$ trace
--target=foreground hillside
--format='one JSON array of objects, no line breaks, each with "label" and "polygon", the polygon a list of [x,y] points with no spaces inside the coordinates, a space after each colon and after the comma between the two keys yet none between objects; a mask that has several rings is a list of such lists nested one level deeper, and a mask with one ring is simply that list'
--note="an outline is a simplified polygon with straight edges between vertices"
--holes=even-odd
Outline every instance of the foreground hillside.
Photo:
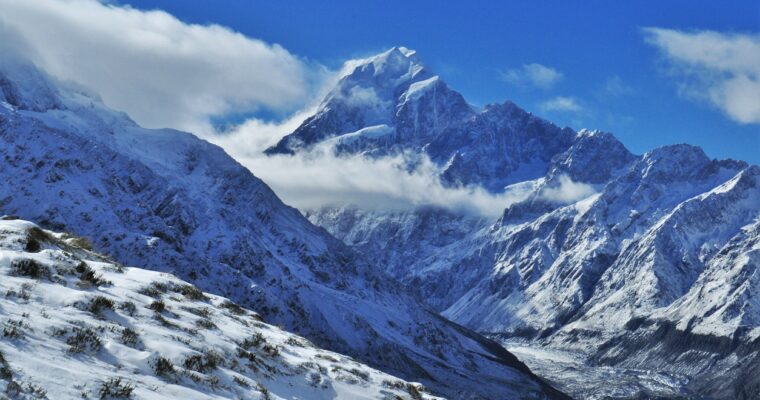
[{"label": "foreground hillside", "polygon": [[421,385],[404,381],[366,366],[342,355],[317,348],[306,339],[265,323],[257,313],[247,310],[224,298],[204,293],[194,286],[169,274],[122,266],[82,247],[86,242],[68,235],[46,231],[29,222],[6,218],[0,221],[0,315],[3,333],[0,339],[0,392],[11,398],[38,398],[63,399],[86,398],[185,399],[281,399],[297,398],[320,399],[433,399]]}]

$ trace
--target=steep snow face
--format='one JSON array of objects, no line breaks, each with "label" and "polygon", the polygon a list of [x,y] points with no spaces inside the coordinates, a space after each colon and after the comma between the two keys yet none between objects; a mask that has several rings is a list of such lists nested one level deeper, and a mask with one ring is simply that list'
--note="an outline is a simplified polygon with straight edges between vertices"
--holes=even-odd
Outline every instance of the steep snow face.
[{"label": "steep snow face", "polygon": [[[522,220],[502,219],[492,238],[499,246],[490,275],[443,313],[454,320],[482,331],[532,335],[538,332],[548,334],[574,320],[585,320],[596,314],[599,318],[577,329],[619,329],[637,313],[649,313],[653,308],[666,305],[685,293],[703,269],[695,253],[704,256],[703,243],[692,246],[688,239],[712,241],[705,248],[718,245],[760,211],[758,205],[748,205],[748,212],[733,214],[736,219],[722,236],[692,235],[680,233],[689,217],[675,218],[691,207],[712,209],[709,204],[689,203],[689,199],[724,183],[739,173],[744,165],[739,163],[711,161],[699,149],[686,146],[674,146],[647,153],[626,172],[606,185],[600,193],[577,203]],[[605,306],[611,306],[602,312],[596,312]],[[705,220],[708,226],[716,221]]]},{"label": "steep snow face", "polygon": [[[527,368],[499,346],[424,309],[349,248],[307,221],[298,211],[283,204],[266,185],[215,146],[182,131],[141,129],[125,115],[111,111],[96,99],[82,92],[53,84],[39,72],[31,68],[27,78],[17,80],[13,71],[0,73],[16,93],[37,93],[36,87],[49,87],[57,102],[35,102],[33,95],[0,108],[0,151],[5,161],[0,167],[2,195],[0,206],[2,212],[41,222],[42,226],[66,229],[91,238],[94,248],[105,252],[124,264],[174,273],[208,291],[228,297],[261,313],[266,319],[305,336],[321,346],[350,355],[384,371],[423,382],[435,392],[456,398],[479,396],[487,398],[563,397],[534,377]],[[35,108],[23,104],[43,104]]]},{"label": "steep snow face", "polygon": [[[745,226],[760,216],[760,192],[758,188],[758,176],[760,168],[753,166],[738,173],[734,178],[712,190],[689,199],[679,204],[657,221],[642,235],[630,241],[622,248],[619,256],[601,280],[595,294],[589,303],[594,304],[576,324],[584,326],[591,325],[613,330],[621,328],[619,322],[627,322],[629,318],[649,315],[652,309],[668,306],[686,294],[705,270],[705,265]],[[613,314],[618,315],[619,319],[610,319]]]},{"label": "steep snow face", "polygon": [[321,399],[434,399],[420,384],[406,382],[339,354],[319,349],[305,339],[263,322],[259,314],[245,309],[224,298],[202,292],[192,285],[169,274],[122,266],[105,257],[79,247],[81,239],[43,230],[29,222],[18,220],[0,220],[0,306],[4,334],[0,339],[0,392],[12,398],[48,398],[62,399],[92,398],[119,398],[118,394],[131,394],[131,398],[150,399],[287,399],[298,398]]},{"label": "steep snow face", "polygon": [[6,108],[14,107],[21,110],[38,111],[44,111],[50,109],[62,108],[62,104],[59,100],[57,90],[46,80],[38,79],[38,73],[33,67],[8,59],[0,60],[0,67],[4,72],[0,77],[0,100]]},{"label": "steep snow face", "polygon": [[[719,399],[755,399],[760,391],[760,310],[756,296],[760,283],[757,273],[760,269],[759,222],[758,201],[760,182],[759,168],[751,167],[727,183],[680,206],[672,216],[683,224],[683,234],[693,235],[686,249],[676,249],[676,254],[683,254],[684,264],[695,263],[694,253],[703,264],[703,271],[685,294],[665,307],[656,308],[628,322],[623,329],[607,337],[594,355],[594,359],[599,363],[625,368],[652,369],[668,373],[682,374],[690,378],[684,386],[686,393]],[[572,332],[557,339],[564,341],[572,336]],[[742,226],[748,213],[752,222]],[[579,321],[579,325],[586,325],[590,321]],[[710,206],[699,209],[705,203]]]},{"label": "steep snow face", "polygon": [[[315,145],[331,139],[337,154],[361,154],[377,157],[407,152],[417,155],[427,155],[439,166],[441,179],[451,185],[480,185],[493,192],[501,192],[508,184],[544,175],[553,156],[568,149],[575,135],[572,130],[560,128],[528,113],[511,103],[487,106],[484,110],[477,110],[468,104],[460,94],[450,89],[440,77],[432,75],[422,64],[414,52],[401,48],[394,48],[386,52],[370,58],[349,63],[349,72],[324,99],[317,112],[292,133],[284,137],[279,143],[267,150],[268,154],[293,154],[307,151]],[[356,134],[376,126],[383,126],[383,135]],[[345,137],[351,140],[336,140]]]},{"label": "steep snow face", "polygon": [[[450,305],[450,299],[462,295],[488,271],[480,266],[488,266],[488,259],[484,262],[475,254],[460,260],[461,254],[468,254],[481,244],[481,240],[488,232],[491,222],[484,217],[463,215],[439,208],[423,207],[410,211],[389,211],[365,210],[352,206],[329,207],[308,211],[306,215],[315,225],[322,226],[361,253],[369,255],[380,266],[385,266],[387,272],[436,311],[442,311]],[[443,274],[438,268],[446,268]]]}]

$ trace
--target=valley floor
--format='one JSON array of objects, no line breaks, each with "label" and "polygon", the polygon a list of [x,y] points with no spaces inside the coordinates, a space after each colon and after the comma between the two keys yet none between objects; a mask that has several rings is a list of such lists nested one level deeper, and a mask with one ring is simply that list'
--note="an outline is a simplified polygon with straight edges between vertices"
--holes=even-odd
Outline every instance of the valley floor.
[{"label": "valley floor", "polygon": [[587,356],[580,352],[557,349],[546,347],[534,342],[508,341],[501,341],[508,350],[516,356],[534,372],[558,389],[580,400],[663,398],[685,398],[689,395],[683,391],[689,380],[682,376],[673,375],[652,371],[593,365],[587,361]]}]

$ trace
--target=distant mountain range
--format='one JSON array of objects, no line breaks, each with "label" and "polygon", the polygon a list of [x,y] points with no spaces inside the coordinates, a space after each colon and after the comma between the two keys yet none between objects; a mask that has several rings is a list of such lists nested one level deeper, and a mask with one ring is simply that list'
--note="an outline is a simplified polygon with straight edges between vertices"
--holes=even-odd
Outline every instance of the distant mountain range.
[{"label": "distant mountain range", "polygon": [[[331,148],[336,155],[362,155],[373,158],[404,153],[413,169],[414,157],[430,157],[442,182],[450,187],[479,186],[495,194],[518,190],[526,194],[518,202],[507,204],[499,220],[427,206],[408,211],[367,209],[345,204],[304,211],[308,218],[373,261],[444,317],[506,343],[517,341],[548,349],[576,352],[591,365],[646,370],[672,380],[659,385],[606,382],[606,393],[593,381],[572,389],[579,398],[689,397],[754,399],[760,396],[760,272],[760,167],[733,160],[710,160],[700,148],[684,144],[661,147],[641,155],[633,155],[611,133],[561,128],[508,103],[475,108],[422,65],[416,53],[402,47],[360,61],[329,93],[313,116],[271,148],[266,154],[304,154],[319,146]],[[563,388],[562,376],[548,378]]]}]

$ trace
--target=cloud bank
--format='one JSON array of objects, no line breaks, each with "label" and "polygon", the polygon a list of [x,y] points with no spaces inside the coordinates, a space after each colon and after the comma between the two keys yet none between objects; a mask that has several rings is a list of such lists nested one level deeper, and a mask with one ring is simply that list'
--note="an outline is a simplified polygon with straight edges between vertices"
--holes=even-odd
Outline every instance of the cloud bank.
[{"label": "cloud bank", "polygon": [[249,112],[264,108],[271,111],[290,112],[302,107],[311,87],[323,72],[318,66],[310,65],[281,47],[250,38],[223,26],[188,24],[163,11],[143,11],[124,6],[108,5],[95,0],[0,0],[0,24],[17,31],[26,43],[28,56],[38,66],[58,78],[75,81],[98,93],[107,105],[127,112],[142,125],[149,127],[172,127],[206,135],[214,131],[209,119],[231,113]]},{"label": "cloud bank", "polygon": [[728,117],[737,122],[745,124],[760,124],[760,34],[727,34],[711,31],[701,31],[685,32],[676,30],[650,27],[643,29],[647,42],[657,47],[671,65],[673,73],[680,78],[680,92],[686,96],[707,101],[724,112]]},{"label": "cloud bank", "polygon": [[544,89],[549,89],[565,77],[562,73],[553,68],[536,63],[524,64],[521,68],[506,70],[501,73],[502,80],[515,85],[529,85]]},{"label": "cloud bank", "polygon": [[492,218],[500,216],[508,205],[527,199],[532,193],[543,199],[569,204],[595,193],[593,186],[575,182],[562,175],[552,187],[543,187],[536,192],[538,185],[524,184],[513,185],[504,192],[497,194],[491,193],[478,186],[453,188],[443,185],[439,178],[439,169],[428,159],[423,157],[414,171],[407,170],[408,160],[407,155],[379,158],[367,158],[360,155],[348,156],[337,156],[328,142],[308,152],[301,152],[294,156],[284,155],[265,156],[262,151],[272,145],[284,135],[295,130],[305,118],[314,113],[316,107],[310,107],[281,123],[267,123],[251,119],[226,135],[214,137],[211,141],[219,145],[245,166],[270,185],[285,202],[302,210],[317,208],[328,205],[353,205],[372,210],[406,210],[421,206],[435,206]]},{"label": "cloud bank", "polygon": [[540,108],[544,111],[556,111],[577,112],[582,110],[582,108],[578,101],[574,97],[557,96],[540,104]]}]

